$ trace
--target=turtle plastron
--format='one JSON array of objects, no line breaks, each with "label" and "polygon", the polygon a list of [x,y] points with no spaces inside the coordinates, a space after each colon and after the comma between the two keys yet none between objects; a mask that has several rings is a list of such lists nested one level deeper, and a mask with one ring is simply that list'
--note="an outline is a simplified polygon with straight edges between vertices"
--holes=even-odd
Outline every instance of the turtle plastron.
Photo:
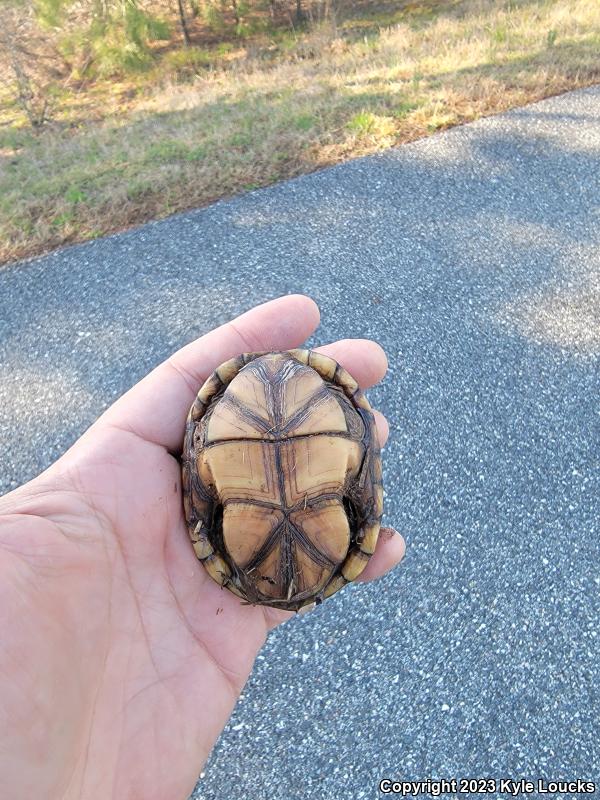
[{"label": "turtle plastron", "polygon": [[250,603],[297,610],[323,600],[360,575],[376,547],[382,512],[381,460],[373,412],[355,380],[334,360],[312,351],[299,349],[280,353],[246,353],[220,366],[202,386],[188,416],[182,459],[184,510],[195,553],[213,579]]}]

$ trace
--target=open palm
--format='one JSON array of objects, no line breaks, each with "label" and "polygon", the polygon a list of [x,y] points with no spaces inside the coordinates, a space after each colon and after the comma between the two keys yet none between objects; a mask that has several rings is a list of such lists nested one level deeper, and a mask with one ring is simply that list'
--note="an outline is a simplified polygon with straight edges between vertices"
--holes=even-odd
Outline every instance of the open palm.
[{"label": "open palm", "polygon": [[[185,800],[193,787],[199,771],[231,712],[269,629],[293,614],[262,607],[247,606],[211,580],[193,555],[182,513],[179,456],[187,411],[204,379],[220,363],[244,351],[281,350],[299,346],[318,324],[318,308],[308,297],[288,296],[258,307],[178,351],[114,404],[60,460],[35,480],[0,500],[0,797],[22,798]],[[363,340],[345,340],[319,349],[341,362],[365,388],[384,377],[387,361],[378,344]],[[401,559],[404,550],[401,537],[385,529],[363,579],[379,576]],[[387,438],[387,422],[376,413],[381,444]]]}]

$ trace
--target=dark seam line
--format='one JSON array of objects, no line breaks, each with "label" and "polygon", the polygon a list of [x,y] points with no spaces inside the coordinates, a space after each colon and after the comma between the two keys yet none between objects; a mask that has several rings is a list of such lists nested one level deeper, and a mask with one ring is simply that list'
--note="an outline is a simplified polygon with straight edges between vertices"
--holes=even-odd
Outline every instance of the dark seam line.
[{"label": "dark seam line", "polygon": [[301,408],[296,411],[293,416],[289,418],[286,424],[281,430],[286,431],[298,424],[299,422],[304,420],[308,414],[325,401],[329,396],[329,391],[325,385],[321,389],[310,397]]},{"label": "dark seam line", "polygon": [[237,504],[252,505],[277,510],[282,510],[280,505],[267,501],[258,500],[249,498],[248,499],[244,498],[230,497],[225,500],[222,504],[224,508],[228,505],[233,504]]},{"label": "dark seam line", "polygon": [[247,572],[260,564],[269,554],[277,543],[279,536],[279,532],[283,522],[277,525],[264,543],[255,554],[251,560],[244,566],[244,572]]},{"label": "dark seam line", "polygon": [[289,524],[292,531],[293,531],[295,540],[300,546],[311,558],[322,566],[327,567],[332,567],[336,566],[336,563],[330,559],[319,550],[316,547],[303,531],[293,524],[290,519]]},{"label": "dark seam line", "polygon": [[268,431],[269,421],[266,421],[251,411],[246,407],[233,395],[229,395],[227,398],[223,398],[223,402],[227,405],[232,406],[234,410],[238,412],[240,416],[249,422],[255,424],[258,428],[264,432]]},{"label": "dark seam line", "polygon": [[231,443],[242,443],[240,442],[252,443],[257,442],[267,444],[284,444],[298,440],[309,438],[316,436],[329,436],[339,438],[344,438],[353,441],[358,441],[347,432],[325,431],[327,432],[320,432],[301,434],[295,436],[291,436],[281,439],[276,438],[270,439],[262,438],[238,437],[230,439],[218,439],[204,445],[205,450],[216,445]]}]

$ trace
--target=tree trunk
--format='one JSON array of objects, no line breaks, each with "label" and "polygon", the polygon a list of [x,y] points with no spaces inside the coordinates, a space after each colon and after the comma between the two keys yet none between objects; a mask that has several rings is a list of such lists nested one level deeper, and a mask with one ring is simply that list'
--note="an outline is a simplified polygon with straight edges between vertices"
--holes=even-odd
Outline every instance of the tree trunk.
[{"label": "tree trunk", "polygon": [[191,43],[183,4],[183,0],[178,0],[178,7],[181,27],[185,46],[189,46]]},{"label": "tree trunk", "polygon": [[302,6],[302,0],[296,0],[296,8],[295,19],[297,23],[301,23],[305,20],[305,15]]}]

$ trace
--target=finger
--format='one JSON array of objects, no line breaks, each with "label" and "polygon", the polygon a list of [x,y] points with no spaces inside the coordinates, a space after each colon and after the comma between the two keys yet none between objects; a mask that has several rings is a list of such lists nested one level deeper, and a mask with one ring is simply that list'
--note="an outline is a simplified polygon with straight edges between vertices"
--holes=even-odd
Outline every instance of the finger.
[{"label": "finger", "polygon": [[391,528],[383,527],[380,531],[376,549],[364,570],[357,580],[360,581],[370,581],[382,576],[397,565],[403,558],[405,551],[405,543],[403,538],[398,532]]},{"label": "finger", "polygon": [[387,441],[389,434],[389,425],[386,418],[382,413],[377,410],[373,410],[373,412],[375,419],[380,447],[384,447]]},{"label": "finger", "polygon": [[107,424],[130,431],[144,439],[161,445],[173,452],[180,452],[186,416],[199,389],[210,373],[225,361],[243,352],[284,350],[298,347],[319,325],[319,311],[315,302],[305,295],[288,295],[258,306],[231,321],[213,330],[182,348],[157,367],[116,402],[99,420],[99,425]]},{"label": "finger", "polygon": [[298,612],[292,611],[288,611],[266,606],[262,607],[267,631],[269,631],[281,624],[296,616]]},{"label": "finger", "polygon": [[[368,388],[383,379],[387,370],[388,363],[385,351],[377,342],[365,339],[344,339],[313,349],[338,361],[357,381],[362,389]],[[379,442],[381,447],[386,444],[389,433],[389,426],[384,416],[379,411],[374,411],[375,419],[377,426]]]},{"label": "finger", "polygon": [[314,349],[334,359],[344,367],[355,379],[362,389],[369,388],[383,379],[387,370],[388,363],[385,351],[377,342],[366,339],[344,339]]}]

